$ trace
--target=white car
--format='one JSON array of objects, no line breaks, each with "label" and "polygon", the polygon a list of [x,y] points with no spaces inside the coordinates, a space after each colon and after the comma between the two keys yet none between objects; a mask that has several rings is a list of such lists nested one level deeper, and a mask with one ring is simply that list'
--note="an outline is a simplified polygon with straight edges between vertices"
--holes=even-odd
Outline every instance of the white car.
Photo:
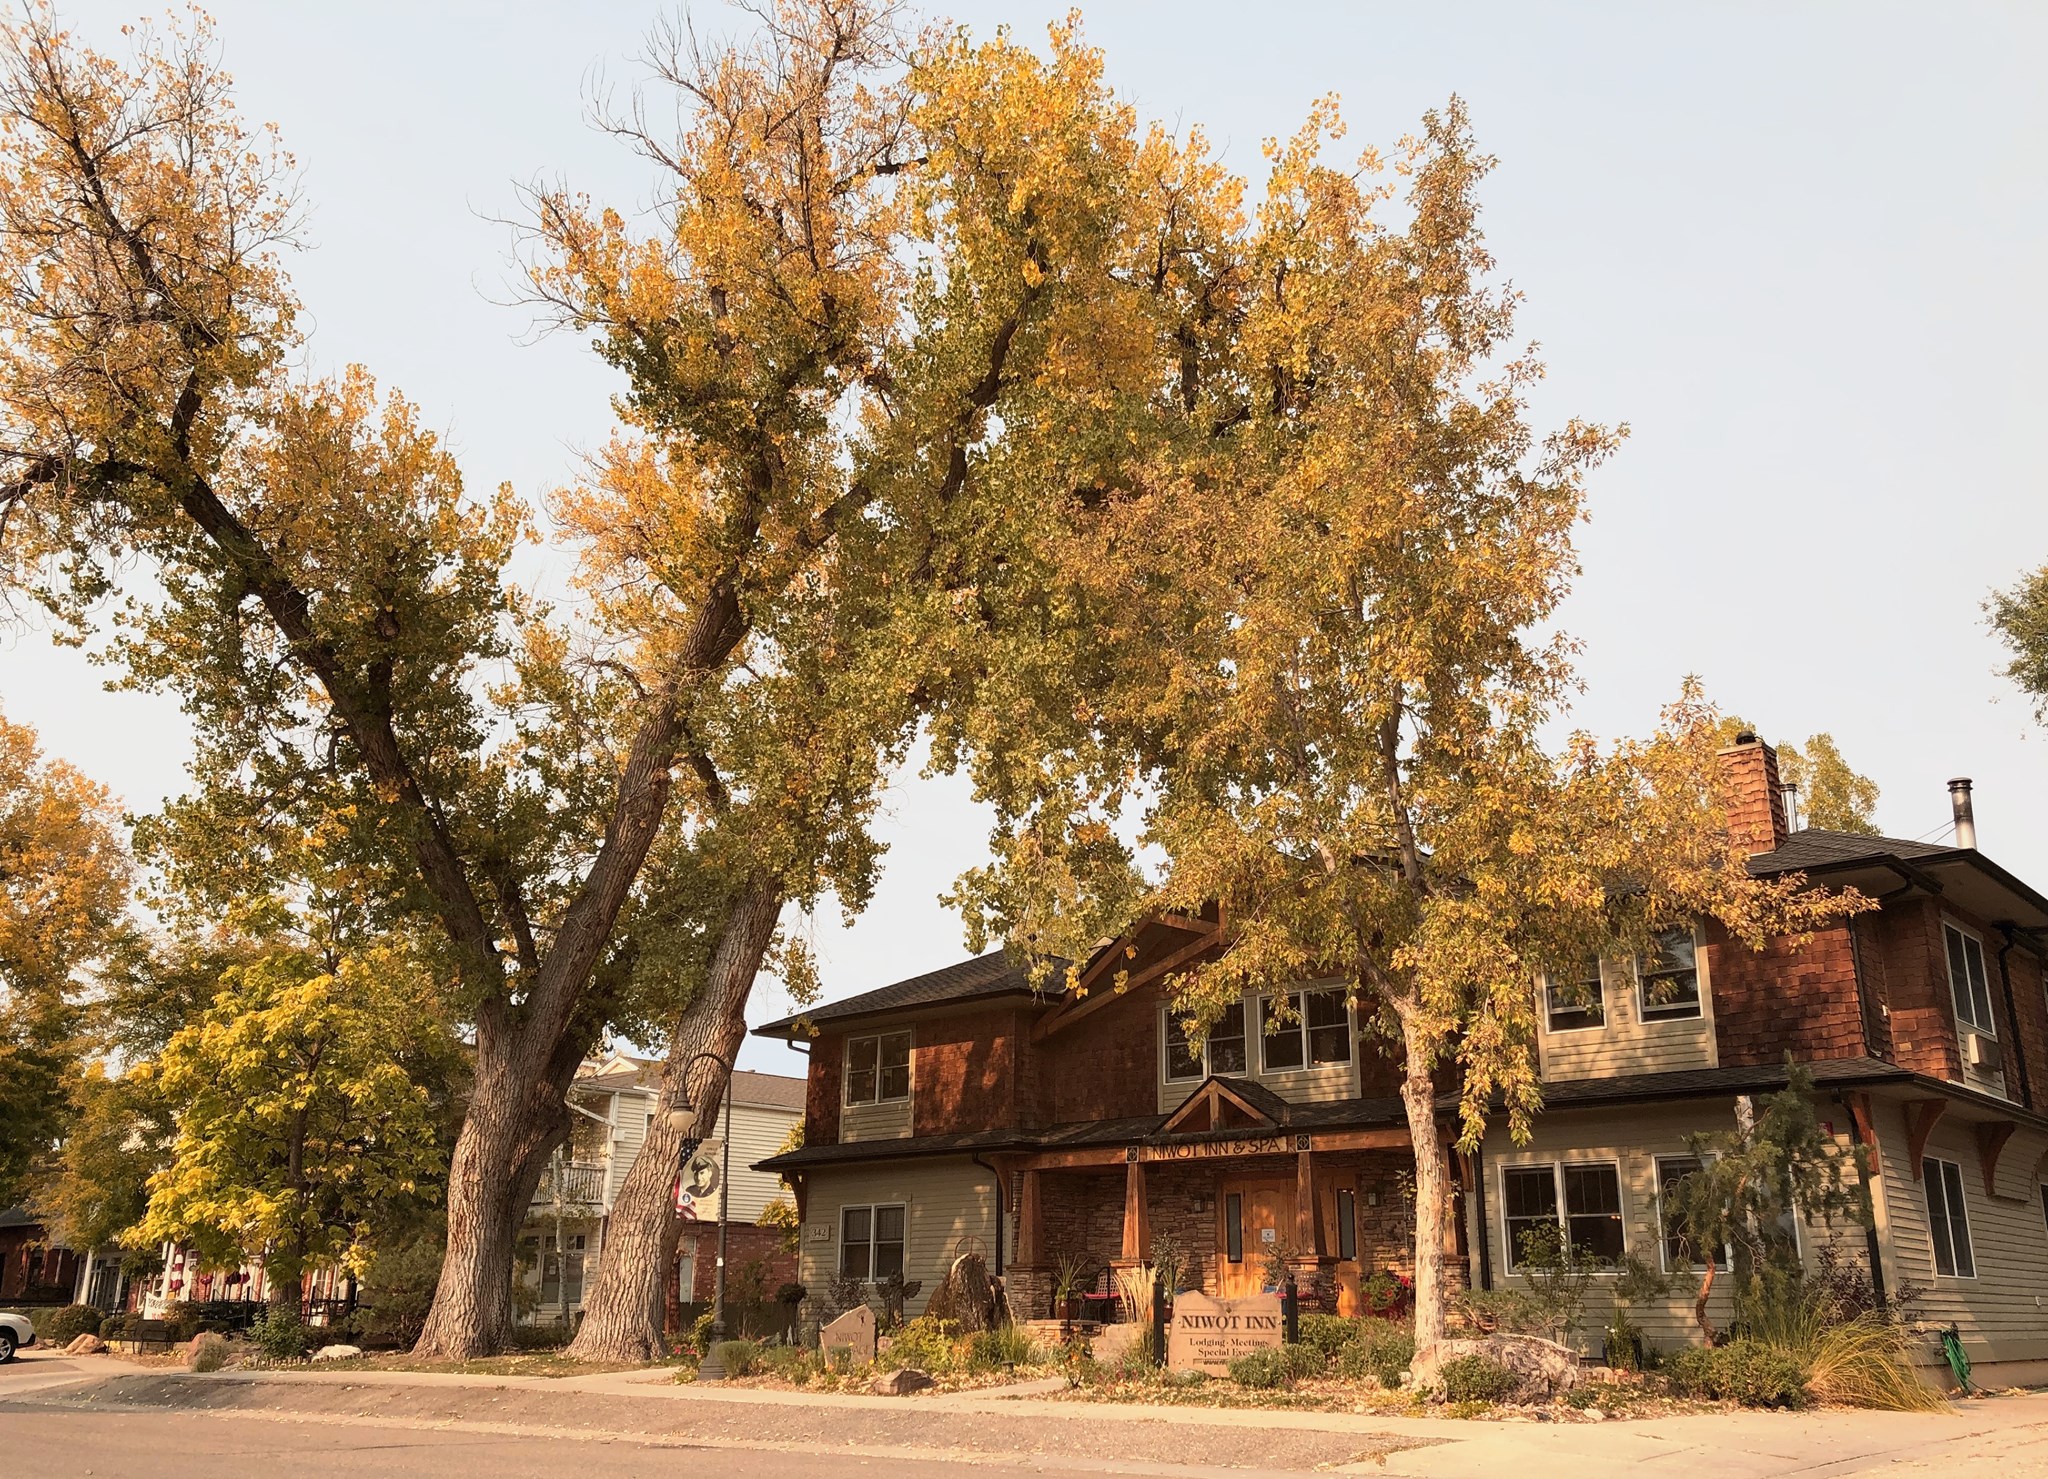
[{"label": "white car", "polygon": [[23,1315],[11,1313],[0,1313],[0,1365],[14,1359],[17,1348],[36,1344],[36,1335],[31,1321]]}]

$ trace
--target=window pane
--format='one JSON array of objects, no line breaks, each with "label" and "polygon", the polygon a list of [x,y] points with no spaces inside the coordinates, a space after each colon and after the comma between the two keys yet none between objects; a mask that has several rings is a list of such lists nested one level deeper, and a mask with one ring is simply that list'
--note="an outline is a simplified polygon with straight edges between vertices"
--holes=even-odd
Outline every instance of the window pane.
[{"label": "window pane", "polygon": [[[1262,1062],[1267,1071],[1302,1068],[1305,1064],[1300,995],[1296,994],[1290,997],[1262,998]],[[1293,1020],[1281,1021],[1283,1008],[1290,1012]]]},{"label": "window pane", "polygon": [[1960,1167],[1956,1163],[1942,1162],[1948,1205],[1948,1218],[1956,1274],[1960,1277],[1975,1277],[1975,1271]]},{"label": "window pane", "polygon": [[1568,1230],[1572,1245],[1582,1254],[1609,1261],[1619,1259],[1625,1251],[1618,1172],[1612,1165],[1565,1166],[1564,1175]]},{"label": "window pane", "polygon": [[1642,997],[1641,1015],[1644,1022],[1699,1017],[1701,1010],[1694,941],[1690,929],[1674,929],[1661,932],[1656,938],[1652,951],[1640,959],[1638,965]]},{"label": "window pane", "polygon": [[866,1207],[849,1207],[842,1210],[842,1242],[848,1244],[869,1242],[871,1234],[871,1210]]},{"label": "window pane", "polygon": [[1228,1007],[1212,1028],[1208,1040],[1208,1073],[1223,1075],[1244,1073],[1247,1063],[1245,1037],[1245,1014],[1240,1001]]},{"label": "window pane", "polygon": [[1995,1035],[1994,1021],[1991,1012],[1987,977],[1981,943],[1951,925],[1944,928],[1955,1009],[1959,1020],[1987,1034]]},{"label": "window pane", "polygon": [[839,1270],[842,1277],[864,1280],[870,1278],[870,1246],[866,1242],[842,1244]]},{"label": "window pane", "polygon": [[1556,1182],[1552,1167],[1545,1166],[1530,1168],[1509,1168],[1503,1172],[1504,1206],[1507,1264],[1510,1269],[1520,1266],[1524,1236],[1533,1229],[1543,1227],[1555,1228],[1557,1223]]},{"label": "window pane", "polygon": [[1946,1189],[1942,1173],[1942,1163],[1932,1158],[1925,1158],[1922,1164],[1922,1177],[1936,1274],[1955,1277],[1956,1269],[1947,1210]]},{"label": "window pane", "polygon": [[848,1064],[845,1101],[850,1105],[875,1102],[878,1081],[877,1070],[879,1038],[868,1037],[849,1040],[848,1046]]},{"label": "window pane", "polygon": [[1243,1260],[1243,1235],[1242,1196],[1238,1193],[1228,1193],[1225,1200],[1226,1259],[1232,1264],[1240,1264]]},{"label": "window pane", "polygon": [[875,1238],[877,1242],[889,1242],[902,1243],[905,1237],[906,1209],[902,1204],[878,1206],[875,1210]]},{"label": "window pane", "polygon": [[1199,1051],[1189,1045],[1181,1020],[1172,1008],[1168,1008],[1166,1017],[1167,1075],[1170,1080],[1199,1079],[1204,1076],[1203,1059]]},{"label": "window pane", "polygon": [[1696,1157],[1663,1158],[1657,1162],[1660,1212],[1666,1266],[1673,1269],[1696,1262],[1698,1258],[1681,1228],[1673,1208],[1673,1193],[1686,1178],[1703,1170],[1702,1164]]},{"label": "window pane", "polygon": [[877,1242],[874,1248],[874,1268],[873,1277],[877,1280],[902,1276],[904,1269],[904,1245],[900,1243],[887,1243]]},{"label": "window pane", "polygon": [[1310,1062],[1318,1065],[1347,1063],[1351,1061],[1351,1037],[1346,995],[1341,989],[1306,993],[1305,1005]]},{"label": "window pane", "polygon": [[1547,981],[1548,1025],[1552,1032],[1590,1029],[1604,1026],[1604,995],[1598,956],[1583,961],[1577,974],[1570,979],[1552,978]]},{"label": "window pane", "polygon": [[910,1096],[910,1070],[911,1036],[908,1032],[885,1035],[880,1041],[880,1069],[878,1095],[881,1100],[900,1100]]},{"label": "window pane", "polygon": [[1970,987],[1975,1017],[1975,1024],[1987,1034],[1996,1036],[1996,1025],[1989,994],[1988,979],[1982,945],[1977,939],[1965,938],[1965,957],[1970,969]]},{"label": "window pane", "polygon": [[1335,1206],[1337,1221],[1337,1253],[1339,1258],[1345,1260],[1355,1260],[1357,1256],[1356,1236],[1357,1228],[1354,1192],[1347,1188],[1337,1190],[1335,1197]]}]

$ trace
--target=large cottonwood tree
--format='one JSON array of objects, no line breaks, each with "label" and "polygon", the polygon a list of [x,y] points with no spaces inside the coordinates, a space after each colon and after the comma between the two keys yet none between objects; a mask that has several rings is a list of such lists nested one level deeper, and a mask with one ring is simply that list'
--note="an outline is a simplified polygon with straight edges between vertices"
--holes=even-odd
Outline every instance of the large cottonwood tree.
[{"label": "large cottonwood tree", "polygon": [[[1228,928],[1220,953],[1178,978],[1175,1000],[1199,1032],[1244,991],[1337,977],[1396,1063],[1415,1157],[1418,1345],[1441,1338],[1445,1303],[1443,1236],[1453,1188],[1439,1096],[1451,1093],[1459,1139],[1472,1144],[1503,1106],[1518,1134],[1542,1100],[1531,1049],[1535,974],[1594,952],[1646,948],[1661,923],[1712,916],[1745,941],[1813,924],[1848,904],[1747,877],[1719,810],[1714,713],[1689,692],[1651,739],[1604,751],[1582,737],[1557,754],[1543,740],[1571,692],[1570,642],[1544,633],[1571,578],[1586,473],[1614,446],[1614,434],[1575,421],[1541,441],[1530,429],[1525,396],[1541,368],[1511,343],[1514,294],[1492,285],[1475,195],[1486,168],[1457,105],[1433,115],[1386,167],[1376,154],[1341,168],[1322,157],[1338,119],[1324,103],[1299,135],[1272,150],[1272,177],[1253,221],[1210,237],[1202,252],[1231,331],[1213,361],[1152,392],[1153,412],[1190,408],[1134,483],[1119,488],[1098,540],[1072,539],[1050,576],[1102,621],[1091,640],[1094,684],[1016,721],[1038,741],[987,726],[963,739],[1003,815],[997,863],[966,880],[961,895],[985,932],[1072,952],[1102,927],[1097,899],[1193,912],[1220,903]],[[1145,809],[1141,839],[1162,855],[1163,881],[1139,891],[1113,818],[1135,798]],[[1089,762],[1020,772],[1006,756],[1055,752]],[[1387,173],[1407,183],[1398,214],[1388,204]]]}]

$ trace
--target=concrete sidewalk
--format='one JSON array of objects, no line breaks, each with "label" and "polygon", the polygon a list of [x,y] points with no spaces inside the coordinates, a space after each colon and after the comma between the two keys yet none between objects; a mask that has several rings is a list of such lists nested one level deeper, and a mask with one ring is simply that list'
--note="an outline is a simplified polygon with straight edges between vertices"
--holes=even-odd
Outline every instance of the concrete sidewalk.
[{"label": "concrete sidewalk", "polygon": [[229,1372],[206,1375],[142,1370],[99,1360],[28,1363],[0,1374],[0,1409],[186,1411],[275,1421],[382,1425],[557,1439],[567,1437],[974,1466],[1055,1464],[1065,1471],[1156,1474],[1364,1472],[1445,1478],[1511,1473],[1515,1479],[1579,1479],[1620,1471],[1749,1479],[1867,1473],[1997,1476],[2048,1475],[2048,1393],[1959,1403],[1950,1414],[1727,1412],[1592,1424],[1420,1419],[1354,1414],[1098,1403],[981,1393],[895,1398],[675,1384],[666,1368],[562,1378],[383,1371]]}]

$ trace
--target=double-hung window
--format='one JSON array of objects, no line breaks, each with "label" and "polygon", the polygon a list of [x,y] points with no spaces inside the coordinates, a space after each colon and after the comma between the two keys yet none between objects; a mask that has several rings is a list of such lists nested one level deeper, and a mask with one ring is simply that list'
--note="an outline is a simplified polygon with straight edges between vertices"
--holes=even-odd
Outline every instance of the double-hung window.
[{"label": "double-hung window", "polygon": [[1247,1064],[1244,1004],[1240,1001],[1231,1004],[1211,1026],[1206,1039],[1198,1043],[1189,1040],[1184,1030],[1183,1021],[1170,1005],[1165,1010],[1166,1077],[1171,1081],[1199,1080],[1212,1074],[1226,1075],[1244,1073]]},{"label": "double-hung window", "polygon": [[1974,1278],[1976,1273],[1964,1197],[1962,1171],[1957,1163],[1928,1156],[1922,1160],[1922,1175],[1936,1275],[1949,1277]]},{"label": "double-hung window", "polygon": [[1287,995],[1262,998],[1261,1060],[1264,1071],[1271,1072],[1342,1065],[1351,1062],[1351,1045],[1346,993],[1342,988],[1294,992]]},{"label": "double-hung window", "polygon": [[1605,1024],[1605,1005],[1600,961],[1598,955],[1589,957],[1570,975],[1546,975],[1547,1022],[1550,1033],[1597,1029]]},{"label": "double-hung window", "polygon": [[842,1206],[839,1269],[840,1277],[866,1281],[900,1277],[904,1270],[906,1204],[878,1204]]},{"label": "double-hung window", "polygon": [[848,1106],[904,1101],[910,1097],[911,1032],[902,1031],[848,1039],[845,1084],[845,1101]]},{"label": "double-hung window", "polygon": [[1702,1160],[1696,1156],[1658,1157],[1656,1163],[1660,1228],[1662,1232],[1663,1271],[1670,1272],[1689,1267],[1701,1260],[1678,1218],[1674,1205],[1675,1194],[1682,1182],[1705,1169]]},{"label": "double-hung window", "polygon": [[1620,1259],[1625,1251],[1623,1209],[1618,1166],[1608,1161],[1504,1168],[1502,1174],[1503,1206],[1509,1270],[1523,1266],[1526,1241],[1531,1233],[1546,1226],[1556,1228],[1578,1259],[1607,1263]]},{"label": "double-hung window", "polygon": [[1944,927],[1948,965],[1956,1017],[1960,1023],[1988,1037],[1997,1037],[1982,943],[1979,938],[1946,921]]},{"label": "double-hung window", "polygon": [[1698,1018],[1703,1015],[1694,935],[1689,926],[1662,930],[1655,936],[1650,950],[1637,958],[1640,1021],[1647,1022]]}]

